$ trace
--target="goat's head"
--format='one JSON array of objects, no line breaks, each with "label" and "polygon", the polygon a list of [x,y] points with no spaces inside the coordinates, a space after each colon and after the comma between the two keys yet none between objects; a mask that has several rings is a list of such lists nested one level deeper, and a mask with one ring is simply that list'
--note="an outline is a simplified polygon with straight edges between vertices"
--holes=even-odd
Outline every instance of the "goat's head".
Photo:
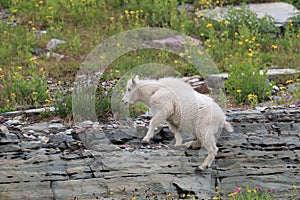
[{"label": "goat's head", "polygon": [[122,99],[122,101],[126,106],[129,102],[129,104],[134,104],[136,101],[134,97],[134,93],[135,93],[137,88],[137,84],[139,80],[138,74],[137,76],[136,74],[135,78],[130,79],[127,83],[126,90],[126,91]]}]

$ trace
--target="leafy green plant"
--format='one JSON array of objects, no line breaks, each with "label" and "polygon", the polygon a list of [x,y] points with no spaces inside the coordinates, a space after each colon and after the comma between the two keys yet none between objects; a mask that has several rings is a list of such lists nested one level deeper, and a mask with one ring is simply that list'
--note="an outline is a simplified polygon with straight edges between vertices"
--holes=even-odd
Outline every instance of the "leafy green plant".
[{"label": "leafy green plant", "polygon": [[[38,62],[32,59],[30,66],[26,66],[30,69],[24,70],[23,66],[14,66],[9,69],[3,70],[5,69],[0,68],[0,74],[1,78],[0,83],[4,90],[0,94],[0,98],[2,99],[2,103],[0,106],[2,109],[7,108],[7,105],[10,105],[12,109],[14,106],[23,105],[31,105],[38,106],[48,104],[51,98],[50,97],[49,91],[47,88],[47,82],[45,74],[43,68],[38,68]],[[11,74],[6,75],[4,71],[8,70]]]},{"label": "leafy green plant", "polygon": [[267,80],[266,68],[255,58],[252,51],[247,54],[248,58],[237,57],[237,56],[230,60],[230,65],[228,62],[228,79],[224,83],[228,93],[235,99],[238,104],[249,101],[252,106],[258,102],[258,101],[262,101],[266,100],[270,96],[270,92],[272,88],[272,86]]},{"label": "leafy green plant", "polygon": [[55,108],[54,115],[58,116],[62,118],[71,118],[72,114],[72,96],[71,94],[67,94],[63,95],[59,92],[57,92],[56,95],[56,97],[52,104]]}]

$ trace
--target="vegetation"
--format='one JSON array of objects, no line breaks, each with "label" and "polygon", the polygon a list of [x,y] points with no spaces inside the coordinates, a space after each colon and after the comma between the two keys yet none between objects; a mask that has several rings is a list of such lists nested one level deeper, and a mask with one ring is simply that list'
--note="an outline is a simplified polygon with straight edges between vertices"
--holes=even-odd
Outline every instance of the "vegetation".
[{"label": "vegetation", "polygon": [[[118,33],[140,27],[163,27],[175,30],[198,39],[204,42],[203,47],[216,63],[220,72],[229,72],[229,78],[225,85],[228,93],[239,104],[245,103],[252,104],[268,99],[270,95],[270,84],[265,82],[265,75],[259,75],[259,70],[265,70],[272,66],[279,66],[283,68],[298,68],[300,61],[299,15],[292,20],[287,21],[285,34],[282,34],[269,17],[259,18],[254,14],[246,10],[236,10],[231,8],[225,19],[216,21],[206,18],[202,15],[195,16],[182,9],[178,12],[177,7],[182,1],[174,0],[167,1],[151,0],[140,1],[134,0],[125,1],[121,0],[106,1],[88,0],[30,0],[5,0],[0,2],[0,7],[5,8],[9,14],[0,23],[1,42],[0,51],[1,62],[0,71],[0,113],[10,110],[23,105],[44,106],[55,105],[59,108],[58,115],[67,116],[71,111],[71,95],[49,90],[47,80],[62,87],[70,87],[83,60],[92,49],[102,41]],[[150,62],[160,63],[172,66],[182,75],[192,75],[198,72],[192,66],[179,56],[167,52],[156,50],[139,50],[129,53],[115,61],[100,78],[104,81],[119,78],[134,66]],[[214,2],[209,0],[194,1],[196,10],[249,2],[248,0],[242,1],[235,1],[231,0]],[[101,100],[96,105],[98,114],[107,113],[110,109],[110,98],[111,91],[104,91],[99,87],[97,99]],[[46,45],[51,38],[57,38],[67,42],[51,50],[50,54],[46,55]],[[59,61],[50,55],[56,53],[66,56],[66,59]],[[299,1],[286,0],[299,8]]]},{"label": "vegetation", "polygon": [[[203,41],[203,47],[215,62],[220,72],[229,72],[229,78],[225,85],[228,93],[238,104],[249,104],[253,107],[259,102],[270,98],[271,83],[266,82],[266,74],[260,75],[260,69],[264,72],[271,66],[299,69],[300,57],[300,15],[288,21],[284,33],[274,25],[270,17],[259,18],[254,14],[246,10],[236,10],[231,8],[225,19],[216,21],[206,18],[202,15],[195,16],[182,9],[178,12],[177,5],[181,3],[190,1],[171,0],[167,1],[152,0],[20,0],[1,0],[0,5],[3,11],[0,22],[0,59],[0,114],[15,109],[19,106],[30,105],[38,107],[43,106],[53,106],[57,108],[55,115],[62,117],[69,117],[72,110],[71,93],[65,93],[60,89],[53,91],[47,86],[49,80],[59,88],[71,87],[79,68],[84,59],[93,48],[106,39],[124,31],[142,27],[163,27],[175,30]],[[152,62],[173,66],[181,75],[194,75],[198,71],[181,57],[164,51],[154,50],[139,50],[129,53],[115,61],[100,77],[101,82],[118,79],[134,66]],[[110,97],[113,85],[107,88],[99,86],[96,107],[98,115],[103,115],[110,111]],[[197,10],[236,4],[262,2],[257,0],[227,0],[223,1],[201,0],[196,0],[194,4]],[[270,191],[262,191],[246,189],[245,193],[240,190],[228,195],[232,199],[273,199]],[[46,45],[51,38],[57,38],[67,42],[49,51],[49,57],[46,53]],[[67,59],[59,60],[50,55],[54,53],[65,55]],[[300,0],[285,0],[288,2],[300,9]],[[134,108],[132,115],[145,109],[142,104]],[[300,92],[292,90],[293,95],[299,99]],[[300,82],[299,77],[295,77],[288,82]],[[218,192],[215,199],[223,199]],[[168,193],[166,199],[174,199]],[[286,87],[282,87],[279,92],[284,92]],[[192,198],[188,193],[184,198]],[[295,186],[292,191],[297,191]]]}]

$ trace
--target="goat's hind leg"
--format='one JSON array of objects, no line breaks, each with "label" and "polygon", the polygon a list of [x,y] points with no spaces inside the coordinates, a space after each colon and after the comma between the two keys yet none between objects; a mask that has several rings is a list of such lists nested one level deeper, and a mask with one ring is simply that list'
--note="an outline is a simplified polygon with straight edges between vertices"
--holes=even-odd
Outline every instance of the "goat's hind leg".
[{"label": "goat's hind leg", "polygon": [[205,147],[208,152],[208,155],[204,161],[199,167],[200,170],[202,171],[207,168],[205,167],[210,167],[215,158],[215,157],[217,154],[218,149],[216,145],[215,139],[213,136],[209,137],[203,142],[203,146]]},{"label": "goat's hind leg", "polygon": [[183,144],[182,143],[183,140],[178,130],[178,127],[173,124],[169,122],[168,123],[169,129],[170,129],[173,134],[174,134],[175,138],[176,141],[175,146],[179,146]]}]

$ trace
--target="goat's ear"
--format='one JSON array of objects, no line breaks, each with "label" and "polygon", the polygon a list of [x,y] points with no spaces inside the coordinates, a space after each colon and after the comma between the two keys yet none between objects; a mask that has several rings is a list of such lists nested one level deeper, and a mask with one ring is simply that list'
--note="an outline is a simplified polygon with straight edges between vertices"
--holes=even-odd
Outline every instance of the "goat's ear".
[{"label": "goat's ear", "polygon": [[139,80],[139,76],[137,74],[134,79],[137,80]]},{"label": "goat's ear", "polygon": [[132,83],[134,87],[136,84],[136,82],[134,78],[132,78]]}]

